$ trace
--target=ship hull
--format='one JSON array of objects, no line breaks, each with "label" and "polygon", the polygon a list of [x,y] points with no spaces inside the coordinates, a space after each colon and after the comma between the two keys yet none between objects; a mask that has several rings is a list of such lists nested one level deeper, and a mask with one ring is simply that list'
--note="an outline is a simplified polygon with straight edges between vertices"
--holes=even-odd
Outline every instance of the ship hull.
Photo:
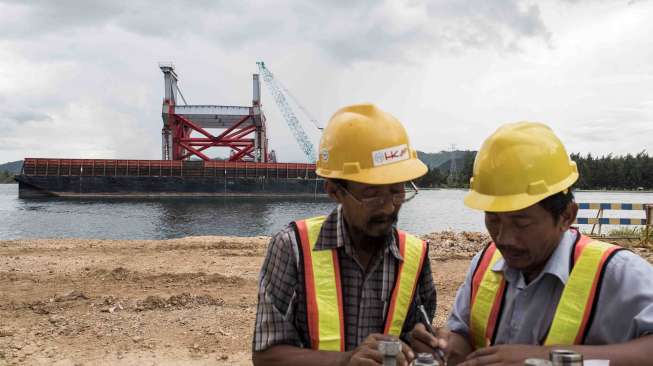
[{"label": "ship hull", "polygon": [[262,166],[254,163],[243,165],[195,162],[182,162],[150,161],[137,163],[137,167],[121,165],[121,161],[89,161],[56,160],[34,159],[30,161],[26,160],[23,172],[15,177],[19,184],[19,198],[67,197],[96,198],[116,197],[121,198],[174,197],[226,197],[231,196],[254,197],[312,197],[324,194],[324,181],[316,176],[309,164],[279,164]]}]

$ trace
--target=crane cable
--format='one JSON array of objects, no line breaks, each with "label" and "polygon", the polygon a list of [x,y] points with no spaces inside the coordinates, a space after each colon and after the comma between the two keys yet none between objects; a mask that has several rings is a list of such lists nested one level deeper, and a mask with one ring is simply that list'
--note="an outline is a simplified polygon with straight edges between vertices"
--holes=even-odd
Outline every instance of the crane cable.
[{"label": "crane cable", "polygon": [[279,79],[275,78],[281,89],[293,100],[295,104],[308,118],[315,126],[319,131],[323,130],[323,128],[316,119],[312,117],[312,116],[303,106],[298,100],[283,84]]}]

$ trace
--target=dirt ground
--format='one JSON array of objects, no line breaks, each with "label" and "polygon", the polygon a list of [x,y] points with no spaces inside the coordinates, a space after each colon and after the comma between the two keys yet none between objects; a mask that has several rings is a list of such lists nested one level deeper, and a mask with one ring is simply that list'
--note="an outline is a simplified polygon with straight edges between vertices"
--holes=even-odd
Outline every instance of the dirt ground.
[{"label": "dirt ground", "polygon": [[[107,364],[130,365],[250,365],[251,337],[256,308],[257,277],[266,249],[268,237],[239,238],[233,237],[190,237],[182,239],[155,241],[77,240],[26,240],[0,241],[0,365],[84,365]],[[488,239],[479,233],[440,232],[425,236],[432,242],[430,256],[438,293],[438,311],[435,322],[442,325],[454,299],[456,290],[463,279],[471,257]],[[653,252],[635,248],[637,252],[653,261]]]}]

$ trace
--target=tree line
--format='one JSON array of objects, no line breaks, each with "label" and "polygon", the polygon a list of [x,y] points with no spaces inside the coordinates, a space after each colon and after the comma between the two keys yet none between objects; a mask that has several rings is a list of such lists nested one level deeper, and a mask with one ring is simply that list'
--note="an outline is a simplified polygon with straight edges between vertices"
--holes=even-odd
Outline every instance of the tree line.
[{"label": "tree line", "polygon": [[0,171],[0,184],[5,183],[15,183],[14,178],[14,174],[11,173],[6,171]]},{"label": "tree line", "polygon": [[[649,156],[646,150],[634,155],[630,154],[616,156],[611,154],[599,156],[595,156],[591,154],[583,155],[576,153],[570,155],[571,159],[576,162],[580,177],[573,188],[584,189],[611,190],[653,190],[653,156]],[[469,151],[463,157],[462,164],[458,164],[459,170],[451,175],[448,166],[439,168],[430,167],[428,173],[415,181],[419,188],[433,188],[437,187],[446,188],[467,188],[472,174],[474,160],[476,155],[475,151]]]},{"label": "tree line", "polygon": [[585,189],[592,189],[649,190],[653,189],[653,157],[649,156],[647,152],[643,151],[635,155],[629,154],[621,156],[614,156],[611,154],[600,156],[594,156],[590,154],[583,156],[579,154],[571,154],[571,158],[576,162],[579,171],[580,177],[574,188]]}]

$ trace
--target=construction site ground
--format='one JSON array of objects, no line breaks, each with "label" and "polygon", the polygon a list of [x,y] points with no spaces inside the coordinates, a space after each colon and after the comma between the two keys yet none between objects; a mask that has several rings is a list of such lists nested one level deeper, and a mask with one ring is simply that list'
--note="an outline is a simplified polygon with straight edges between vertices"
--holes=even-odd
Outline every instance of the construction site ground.
[{"label": "construction site ground", "polygon": [[[106,364],[129,365],[251,365],[250,349],[256,306],[257,278],[269,237],[190,237],[181,239],[157,241],[93,240],[66,239],[0,241],[0,365],[87,365]],[[439,232],[425,236],[431,241],[430,256],[438,293],[437,325],[443,325],[458,287],[464,278],[470,259],[487,241],[487,237],[478,233]],[[633,246],[634,251],[653,262],[653,251]],[[629,246],[637,242],[621,242]]]}]

